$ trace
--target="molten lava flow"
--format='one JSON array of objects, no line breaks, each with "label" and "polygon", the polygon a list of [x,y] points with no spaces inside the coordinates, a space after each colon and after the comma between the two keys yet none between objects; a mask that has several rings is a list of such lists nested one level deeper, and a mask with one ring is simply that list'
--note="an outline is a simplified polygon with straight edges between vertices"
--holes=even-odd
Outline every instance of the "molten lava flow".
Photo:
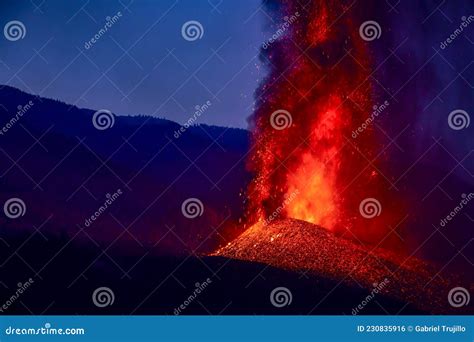
[{"label": "molten lava flow", "polygon": [[268,76],[257,91],[257,105],[250,122],[254,129],[252,153],[249,160],[249,168],[256,175],[248,190],[248,223],[263,222],[277,214],[315,223],[331,230],[350,229],[362,238],[366,238],[387,225],[378,217],[370,222],[359,214],[359,205],[363,199],[370,197],[384,198],[383,180],[369,161],[376,156],[376,145],[372,128],[368,129],[356,139],[351,138],[351,132],[370,115],[374,101],[370,79],[372,67],[367,42],[361,39],[358,28],[362,20],[364,9],[347,11],[351,7],[343,1],[314,0],[302,9],[298,1],[285,1],[276,12],[287,18],[296,17],[283,36],[262,51],[262,57],[267,63],[270,71]]}]

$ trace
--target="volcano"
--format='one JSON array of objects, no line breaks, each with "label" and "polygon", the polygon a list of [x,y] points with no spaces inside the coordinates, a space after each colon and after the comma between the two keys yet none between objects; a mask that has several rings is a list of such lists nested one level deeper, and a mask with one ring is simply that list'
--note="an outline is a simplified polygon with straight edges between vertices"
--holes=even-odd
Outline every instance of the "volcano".
[{"label": "volcano", "polygon": [[293,219],[281,219],[266,225],[258,223],[252,226],[236,239],[214,253],[215,256],[220,256],[236,259],[261,263],[293,271],[304,271],[315,278],[322,278],[334,280],[339,285],[364,288],[370,291],[378,287],[383,295],[399,300],[406,303],[411,303],[420,310],[435,313],[447,312],[451,310],[445,296],[455,281],[449,277],[439,277],[431,266],[425,262],[414,257],[405,257],[380,248],[368,248],[351,240],[338,236],[332,232],[317,225],[305,221]]}]

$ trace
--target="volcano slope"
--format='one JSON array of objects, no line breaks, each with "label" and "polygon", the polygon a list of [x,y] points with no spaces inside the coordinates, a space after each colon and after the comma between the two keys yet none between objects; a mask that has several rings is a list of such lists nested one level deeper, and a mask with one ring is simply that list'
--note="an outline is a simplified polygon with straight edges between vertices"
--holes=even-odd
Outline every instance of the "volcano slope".
[{"label": "volcano slope", "polygon": [[377,248],[369,249],[350,240],[336,236],[327,230],[305,221],[291,219],[277,220],[265,226],[258,223],[247,230],[237,238],[224,247],[216,251],[213,255],[236,259],[261,263],[291,271],[304,271],[315,278],[327,278],[336,282],[337,286],[362,287],[370,291],[377,287],[380,294],[406,303],[423,311],[433,313],[463,313],[466,309],[455,309],[449,305],[447,297],[449,290],[457,285],[453,276],[439,276],[429,264],[414,257],[400,256],[386,250]]}]

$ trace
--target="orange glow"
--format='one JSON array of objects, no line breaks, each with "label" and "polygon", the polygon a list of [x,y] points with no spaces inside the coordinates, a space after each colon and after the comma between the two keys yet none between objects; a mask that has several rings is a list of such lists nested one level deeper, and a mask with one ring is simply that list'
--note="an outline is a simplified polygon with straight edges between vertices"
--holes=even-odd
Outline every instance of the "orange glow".
[{"label": "orange glow", "polygon": [[[245,220],[247,227],[259,222],[263,224],[257,228],[264,230],[268,223],[277,219],[292,218],[311,222],[337,233],[344,233],[348,230],[360,240],[377,242],[378,238],[386,234],[394,206],[385,206],[382,215],[369,221],[360,214],[359,205],[364,198],[375,197],[382,201],[389,197],[383,179],[370,162],[376,155],[377,143],[373,128],[369,128],[356,138],[351,137],[352,131],[365,121],[373,110],[374,92],[370,79],[371,71],[371,56],[368,49],[369,45],[359,35],[360,19],[340,15],[345,9],[339,1],[325,0],[314,0],[303,13],[297,2],[287,1],[285,15],[301,11],[302,17],[294,23],[285,37],[292,42],[277,44],[261,53],[273,61],[268,63],[270,74],[257,91],[256,107],[250,121],[253,130],[252,149],[248,161],[248,169],[254,176],[246,192],[248,200]],[[288,126],[278,129],[272,123],[273,115],[283,111],[291,116]]]},{"label": "orange glow", "polygon": [[296,191],[294,189],[304,189],[304,191],[300,194],[296,200],[289,204],[286,214],[290,217],[307,221],[332,229],[337,222],[338,212],[334,191],[334,184],[327,180],[334,177],[334,170],[329,169],[310,154],[305,154],[301,165],[294,175],[290,175],[288,181],[288,192]]},{"label": "orange glow", "polygon": [[[303,220],[317,224],[331,230],[337,225],[340,215],[340,207],[337,196],[336,185],[340,163],[338,152],[342,147],[342,135],[340,113],[335,109],[331,109],[323,112],[315,126],[311,135],[309,151],[304,153],[301,158],[301,162],[294,173],[290,173],[287,180],[288,195],[298,190],[299,194],[287,207],[287,216]],[[332,99],[331,108],[335,108],[340,105],[340,101]]]}]

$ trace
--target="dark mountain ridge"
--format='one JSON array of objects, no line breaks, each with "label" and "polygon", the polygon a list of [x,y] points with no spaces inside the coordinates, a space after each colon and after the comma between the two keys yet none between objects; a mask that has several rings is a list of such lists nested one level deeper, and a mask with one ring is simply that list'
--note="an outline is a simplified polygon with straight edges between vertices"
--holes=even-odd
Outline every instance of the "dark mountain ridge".
[{"label": "dark mountain ridge", "polygon": [[[229,223],[240,218],[242,209],[240,192],[250,177],[245,170],[244,156],[249,147],[249,134],[246,130],[203,125],[188,126],[176,139],[175,133],[182,127],[173,121],[146,116],[113,116],[113,126],[105,130],[96,129],[93,120],[95,111],[71,106],[59,101],[33,96],[10,86],[1,86],[0,91],[0,123],[3,127],[0,137],[1,158],[0,171],[1,203],[10,198],[21,198],[26,204],[26,214],[15,221],[1,217],[2,233],[28,230],[41,225],[49,218],[42,229],[51,233],[73,236],[81,229],[86,229],[77,237],[108,244],[119,236],[117,243],[123,242],[130,248],[153,245],[160,239],[160,252],[176,254],[187,253],[191,250],[208,251],[216,246],[219,238],[213,227],[222,227],[221,231],[233,226]],[[203,204],[203,215],[192,219],[184,217],[180,205],[188,198],[198,198]],[[119,188],[123,193],[89,228],[85,227],[85,220],[105,203],[107,194],[114,194]]]}]

